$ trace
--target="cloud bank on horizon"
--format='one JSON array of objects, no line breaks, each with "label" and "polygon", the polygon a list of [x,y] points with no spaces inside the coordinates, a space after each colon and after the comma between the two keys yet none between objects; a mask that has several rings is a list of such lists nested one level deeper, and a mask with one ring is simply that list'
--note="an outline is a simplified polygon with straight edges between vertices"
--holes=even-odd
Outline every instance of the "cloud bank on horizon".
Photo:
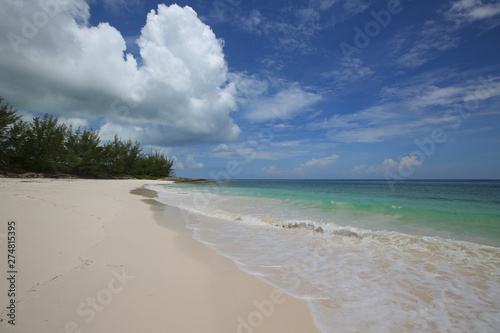
[{"label": "cloud bank on horizon", "polygon": [[223,170],[230,160],[243,166],[240,178],[379,178],[391,172],[401,178],[402,169],[415,171],[402,178],[465,178],[500,177],[500,137],[500,45],[500,2],[487,0],[409,1],[373,1],[307,0],[285,4],[273,0],[266,5],[235,0],[216,0],[212,2],[181,1],[176,4],[158,4],[154,1],[68,0],[5,0],[0,3],[0,95],[28,116],[47,112],[55,114],[66,123],[99,130],[105,140],[116,134],[165,151],[175,158],[177,170],[184,170],[187,176],[208,177],[210,170]]}]

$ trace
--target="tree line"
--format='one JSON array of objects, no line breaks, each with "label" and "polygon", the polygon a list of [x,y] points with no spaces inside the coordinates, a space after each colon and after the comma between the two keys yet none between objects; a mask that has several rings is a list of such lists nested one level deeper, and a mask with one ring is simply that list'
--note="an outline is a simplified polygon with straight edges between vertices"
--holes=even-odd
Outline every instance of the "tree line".
[{"label": "tree line", "polygon": [[77,175],[82,177],[105,178],[121,176],[134,176],[139,178],[152,177],[168,177],[174,175],[173,160],[168,158],[158,150],[152,151],[146,154],[142,153],[142,148],[139,142],[125,141],[116,135],[112,141],[102,144],[98,131],[90,130],[84,130],[58,122],[58,118],[48,114],[41,117],[34,117],[31,122],[23,121],[17,110],[7,103],[3,104],[3,98],[0,97],[0,171],[17,173],[32,172],[52,174],[53,173],[63,173]]}]

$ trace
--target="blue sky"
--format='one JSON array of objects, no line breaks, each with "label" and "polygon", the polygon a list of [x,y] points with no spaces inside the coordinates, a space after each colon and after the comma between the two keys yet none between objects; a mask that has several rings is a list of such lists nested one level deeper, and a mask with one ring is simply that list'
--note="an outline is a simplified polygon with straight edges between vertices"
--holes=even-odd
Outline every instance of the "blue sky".
[{"label": "blue sky", "polygon": [[500,2],[483,0],[419,1],[318,0],[300,1],[255,1],[231,0],[170,2],[90,0],[16,1],[7,0],[1,3],[0,95],[28,116],[46,112],[54,113],[67,123],[100,130],[101,138],[110,138],[117,132],[121,137],[140,141],[148,149],[160,149],[175,159],[175,169],[178,176],[209,178],[376,178],[402,179],[423,178],[500,178]]}]

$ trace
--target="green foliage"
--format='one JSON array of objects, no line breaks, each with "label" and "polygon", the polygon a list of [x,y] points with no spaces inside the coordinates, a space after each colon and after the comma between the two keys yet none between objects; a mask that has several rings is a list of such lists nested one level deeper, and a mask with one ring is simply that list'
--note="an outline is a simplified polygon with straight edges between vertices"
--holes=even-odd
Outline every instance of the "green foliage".
[{"label": "green foliage", "polygon": [[4,148],[3,144],[9,139],[9,131],[12,125],[20,119],[20,115],[17,115],[17,110],[13,110],[12,106],[8,104],[2,105],[3,98],[0,97],[0,147]]},{"label": "green foliage", "polygon": [[21,151],[27,158],[26,162],[29,169],[38,172],[52,172],[61,171],[64,161],[65,150],[64,145],[68,128],[63,124],[58,124],[58,119],[46,113],[43,118],[39,117],[35,117],[32,122],[27,126],[26,137],[21,147]]},{"label": "green foliage", "polygon": [[9,171],[30,171],[48,173],[61,172],[91,177],[108,177],[134,175],[143,179],[155,179],[159,177],[166,177],[174,175],[173,160],[168,158],[158,150],[147,154],[142,153],[142,148],[139,142],[124,141],[117,136],[111,141],[102,146],[98,131],[75,129],[59,123],[57,118],[47,114],[42,117],[35,117],[31,123],[22,121],[17,113],[11,106],[1,104],[2,100],[0,96],[0,168]]},{"label": "green foliage", "polygon": [[24,169],[25,161],[25,157],[21,149],[26,139],[26,136],[28,124],[29,123],[19,120],[10,126],[8,138],[6,141],[5,147],[0,150],[0,154],[4,157],[0,157],[0,161],[5,162],[1,165],[0,169],[4,168],[9,169],[16,172],[22,172]]},{"label": "green foliage", "polygon": [[173,171],[172,167],[174,162],[173,159],[169,159],[165,156],[158,150],[150,151],[148,155],[147,155],[142,159],[140,164],[143,174],[152,175],[158,177],[166,177],[173,176]]},{"label": "green foliage", "polygon": [[65,145],[66,152],[67,154],[66,159],[69,168],[75,174],[87,176],[98,176],[104,173],[104,169],[103,164],[105,160],[104,158],[103,147],[100,146],[100,140],[98,131],[88,130],[84,130],[83,133],[79,127],[75,132],[71,126],[67,133]]},{"label": "green foliage", "polygon": [[143,158],[141,153],[142,149],[137,141],[133,144],[131,140],[123,141],[115,135],[114,140],[104,146],[104,153],[109,163],[108,168],[108,172],[112,174],[127,174],[129,175],[138,173],[138,165],[141,158]]},{"label": "green foliage", "polygon": [[16,141],[17,136],[16,136],[19,126],[16,127],[16,125],[20,120],[21,116],[17,115],[17,110],[13,110],[12,106],[8,104],[2,105],[3,98],[0,97],[0,168],[4,168],[9,164],[11,159],[14,152],[14,145]]}]

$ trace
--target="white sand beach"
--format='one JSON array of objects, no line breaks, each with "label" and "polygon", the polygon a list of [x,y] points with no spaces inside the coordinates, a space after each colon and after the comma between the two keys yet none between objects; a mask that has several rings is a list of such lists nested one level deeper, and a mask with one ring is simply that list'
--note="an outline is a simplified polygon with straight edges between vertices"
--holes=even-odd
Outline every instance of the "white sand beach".
[{"label": "white sand beach", "polygon": [[[0,183],[0,266],[4,278],[13,275],[12,281],[0,278],[0,332],[122,332],[220,332],[317,332],[305,302],[285,294],[254,276],[239,269],[235,263],[192,238],[191,231],[182,226],[182,216],[177,208],[163,206],[151,199],[151,190],[140,190],[143,185],[166,183],[161,181],[139,180],[85,180],[13,179],[1,178]],[[15,274],[8,274],[8,224],[15,221]],[[12,298],[15,302],[14,318],[8,308]],[[8,294],[14,285],[15,297]]]}]

